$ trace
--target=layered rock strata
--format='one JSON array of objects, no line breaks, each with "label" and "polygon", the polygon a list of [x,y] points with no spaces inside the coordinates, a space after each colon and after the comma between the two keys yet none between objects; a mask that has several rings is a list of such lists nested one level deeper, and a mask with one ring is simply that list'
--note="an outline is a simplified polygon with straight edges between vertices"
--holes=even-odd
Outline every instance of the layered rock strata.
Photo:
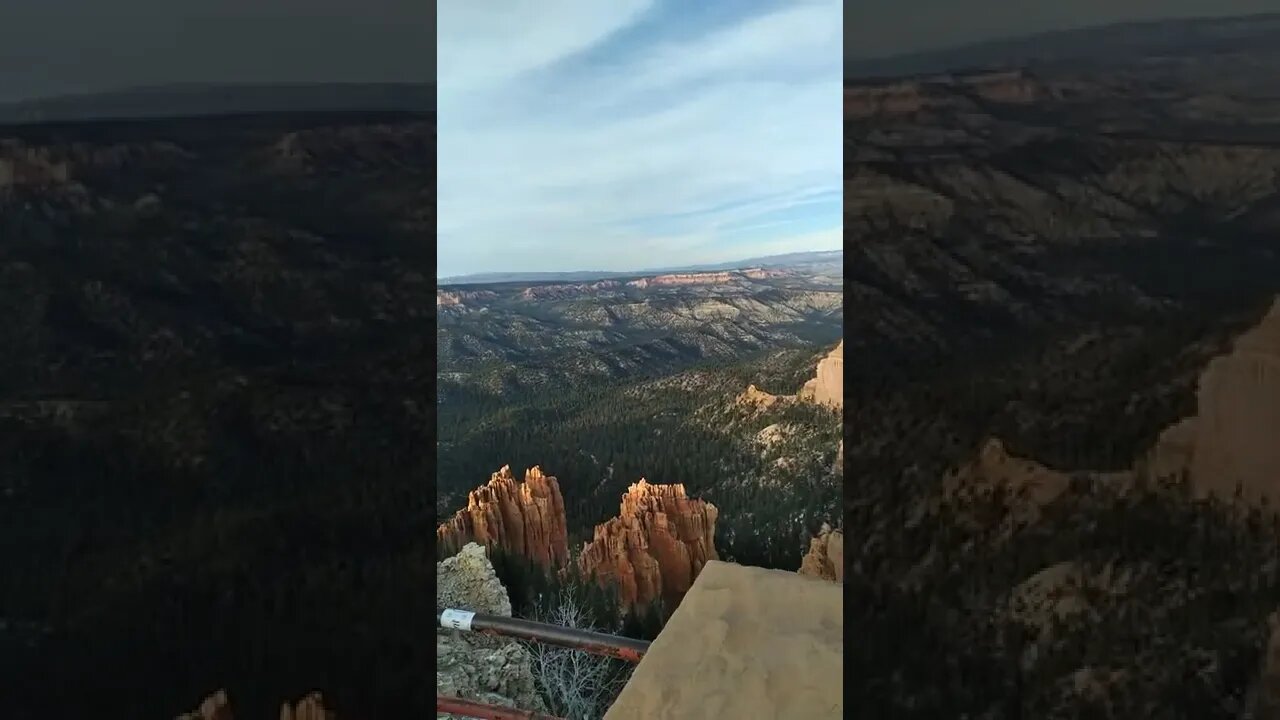
[{"label": "layered rock strata", "polygon": [[524,557],[547,569],[563,567],[568,561],[568,545],[564,503],[556,478],[545,474],[537,467],[527,469],[523,483],[517,481],[508,466],[503,466],[486,484],[469,493],[467,506],[437,528],[437,542],[446,555],[456,553],[469,542],[476,542],[488,548],[499,547],[507,552]]},{"label": "layered rock strata", "polygon": [[587,577],[594,577],[603,586],[617,588],[620,604],[625,608],[638,608],[659,599],[668,613],[677,606],[707,562],[718,558],[714,545],[715,522],[719,513],[713,504],[687,497],[683,484],[655,485],[641,479],[622,496],[619,516],[595,527],[593,540],[585,545],[579,560],[580,568]]}]

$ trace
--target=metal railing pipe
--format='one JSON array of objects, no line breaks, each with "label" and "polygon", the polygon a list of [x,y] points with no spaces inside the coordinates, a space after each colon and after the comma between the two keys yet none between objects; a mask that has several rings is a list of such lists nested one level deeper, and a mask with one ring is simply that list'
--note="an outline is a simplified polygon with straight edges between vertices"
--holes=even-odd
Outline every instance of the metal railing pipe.
[{"label": "metal railing pipe", "polygon": [[451,608],[437,611],[437,627],[469,631],[533,641],[576,649],[637,664],[648,651],[650,643],[646,641],[543,623],[518,618],[490,615]]},{"label": "metal railing pipe", "polygon": [[486,704],[466,699],[437,695],[437,713],[448,713],[481,720],[563,720],[558,717],[533,711]]}]

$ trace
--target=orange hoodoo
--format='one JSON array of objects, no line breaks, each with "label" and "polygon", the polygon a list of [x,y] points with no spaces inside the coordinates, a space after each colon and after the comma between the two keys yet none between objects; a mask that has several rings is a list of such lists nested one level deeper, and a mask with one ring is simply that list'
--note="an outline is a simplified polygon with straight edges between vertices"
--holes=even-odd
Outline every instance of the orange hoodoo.
[{"label": "orange hoodoo", "polygon": [[437,541],[446,554],[454,554],[469,542],[475,542],[490,548],[497,546],[508,552],[527,558],[548,570],[564,566],[569,559],[564,502],[556,478],[545,474],[536,466],[526,471],[523,483],[517,482],[508,466],[503,466],[486,484],[469,493],[467,506],[437,528]]},{"label": "orange hoodoo", "polygon": [[674,610],[706,563],[718,559],[714,544],[715,522],[719,513],[713,504],[687,497],[683,484],[653,485],[643,479],[631,486],[622,498],[619,516],[595,527],[593,541],[584,546],[579,562],[584,575],[595,576],[601,586],[613,585],[618,589],[620,602],[624,608],[634,609],[660,598],[668,612]]}]

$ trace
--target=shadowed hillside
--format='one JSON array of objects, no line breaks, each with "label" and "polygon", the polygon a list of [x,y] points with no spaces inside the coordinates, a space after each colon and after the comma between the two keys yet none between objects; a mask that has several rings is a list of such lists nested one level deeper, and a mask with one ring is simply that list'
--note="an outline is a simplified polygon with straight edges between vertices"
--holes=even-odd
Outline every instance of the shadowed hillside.
[{"label": "shadowed hillside", "polygon": [[1276,102],[1275,22],[1209,22],[1184,37],[1253,37],[1252,43],[1141,45],[1121,54],[1090,50],[1089,58],[986,71],[846,82],[845,87],[848,388],[846,410],[849,610],[855,627],[877,628],[851,651],[854,702],[871,716],[927,718],[1238,717],[1265,684],[1262,659],[1268,614],[1280,606],[1275,522],[1267,508],[1199,498],[1179,477],[1153,477],[1145,459],[1166,428],[1197,412],[1196,391],[1203,369],[1260,319],[1280,289],[1277,201],[1280,196],[1280,106]]},{"label": "shadowed hillside", "polygon": [[345,716],[395,716],[426,707],[430,650],[411,639],[428,633],[417,599],[427,594],[431,531],[430,441],[434,419],[433,201],[434,121],[428,114],[324,113],[0,127],[0,415],[0,633],[0,668],[10,717],[170,717],[220,686],[228,688],[245,717],[276,714],[280,701],[323,688],[326,703]]}]

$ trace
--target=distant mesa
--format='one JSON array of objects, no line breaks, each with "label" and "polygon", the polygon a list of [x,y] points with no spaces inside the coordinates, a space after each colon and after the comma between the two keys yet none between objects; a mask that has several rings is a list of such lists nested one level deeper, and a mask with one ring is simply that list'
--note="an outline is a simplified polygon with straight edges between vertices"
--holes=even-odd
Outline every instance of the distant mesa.
[{"label": "distant mesa", "polygon": [[845,88],[844,100],[845,116],[853,119],[889,118],[914,115],[925,111],[977,109],[979,102],[1010,105],[1030,104],[1045,98],[1056,96],[1056,91],[1022,70],[1003,71],[956,75],[942,74],[920,79],[857,83]]},{"label": "distant mesa", "polygon": [[556,477],[546,475],[536,466],[527,470],[523,482],[518,482],[508,466],[503,466],[486,484],[469,493],[467,507],[460,510],[448,521],[437,528],[437,542],[445,555],[454,555],[471,541],[488,548],[499,547],[505,551],[525,558],[548,570],[564,567],[569,557],[564,503]]},{"label": "distant mesa", "polygon": [[745,270],[716,272],[700,272],[665,274],[645,278],[641,278],[627,282],[627,286],[642,289],[652,287],[702,285],[721,285],[740,280],[762,280],[785,275],[783,271],[755,268],[743,269]]},{"label": "distant mesa", "polygon": [[584,575],[595,578],[600,585],[617,589],[621,606],[628,609],[639,608],[660,598],[667,614],[673,611],[708,561],[719,559],[713,542],[718,511],[710,502],[688,498],[683,484],[655,485],[641,479],[623,495],[618,516],[596,527],[593,540],[584,547],[579,562]]},{"label": "distant mesa", "polygon": [[0,124],[17,124],[158,118],[193,117],[243,114],[345,112],[427,113],[435,109],[435,87],[427,83],[288,83],[210,84],[191,83],[131,88],[103,92],[68,95],[0,104]]},{"label": "distant mesa", "polygon": [[756,280],[785,276],[798,268],[832,268],[843,263],[843,250],[799,252],[751,258],[720,263],[700,264],[676,267],[647,268],[629,271],[501,272],[489,272],[439,277],[438,285],[451,288],[464,285],[519,284],[562,285],[589,284],[605,280],[626,281],[659,278],[677,278],[684,275],[714,275],[726,273],[745,279]]}]

